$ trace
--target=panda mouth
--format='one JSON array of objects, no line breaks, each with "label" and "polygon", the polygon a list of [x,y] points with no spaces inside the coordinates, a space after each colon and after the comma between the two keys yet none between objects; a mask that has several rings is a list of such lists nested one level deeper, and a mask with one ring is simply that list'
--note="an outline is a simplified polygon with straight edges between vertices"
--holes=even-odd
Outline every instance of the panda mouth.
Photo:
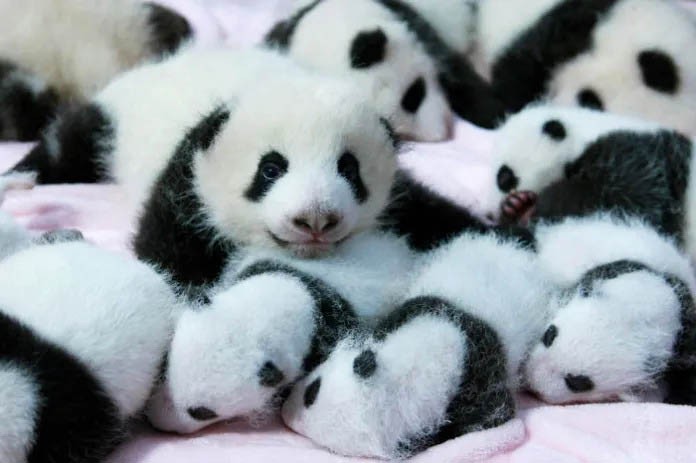
[{"label": "panda mouth", "polygon": [[300,242],[296,242],[285,240],[279,237],[268,229],[267,232],[271,238],[279,247],[286,248],[295,248],[295,250],[301,254],[326,251],[341,243],[347,239],[351,234],[348,234],[340,239],[335,241],[329,242],[316,240],[312,240]]}]

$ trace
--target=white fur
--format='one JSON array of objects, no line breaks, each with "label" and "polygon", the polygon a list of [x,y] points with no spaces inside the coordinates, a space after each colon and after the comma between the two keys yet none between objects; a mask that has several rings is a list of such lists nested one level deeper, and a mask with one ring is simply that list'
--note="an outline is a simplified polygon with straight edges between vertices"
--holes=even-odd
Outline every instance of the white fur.
[{"label": "white fur", "polygon": [[150,26],[147,20],[147,10],[139,0],[52,0],[49,8],[46,0],[1,0],[0,5],[0,27],[3,31],[0,41],[0,57],[14,62],[43,78],[64,97],[85,100],[89,98],[107,83],[112,77],[151,56],[150,45]]},{"label": "white fur", "polygon": [[29,374],[10,364],[0,363],[0,413],[3,423],[0,427],[0,460],[6,463],[25,463],[33,440],[37,409],[39,405],[38,385],[34,382]]},{"label": "white fur", "polygon": [[[437,71],[433,62],[411,32],[387,9],[372,0],[326,0],[321,2],[303,17],[293,35],[288,52],[291,57],[302,63],[321,70],[347,76],[358,85],[369,90],[377,107],[386,114],[390,114],[398,133],[421,141],[438,141],[448,137],[452,126],[452,113],[437,81]],[[470,7],[462,2],[447,1],[447,5],[428,5],[422,0],[418,0],[413,6],[423,8],[423,16],[436,22],[432,25],[442,25],[448,33],[442,35],[448,42],[459,43],[458,48],[467,49],[466,31],[470,30],[471,14]],[[350,62],[350,50],[353,40],[359,32],[372,31],[380,27],[388,39],[385,61],[364,69],[352,69]],[[426,83],[426,98],[414,116],[401,108],[400,102],[407,89],[421,75]]]},{"label": "white fur", "polygon": [[27,247],[31,244],[31,237],[29,233],[15,222],[13,218],[6,213],[0,211],[0,260],[18,251]]},{"label": "white fur", "polygon": [[170,338],[174,315],[179,309],[179,304],[168,284],[150,267],[137,261],[109,253],[83,242],[74,242],[54,245],[36,246],[14,254],[0,262],[0,306],[5,313],[16,318],[44,339],[56,344],[82,361],[101,383],[118,408],[123,418],[134,416],[144,405],[157,374],[162,357]]}]

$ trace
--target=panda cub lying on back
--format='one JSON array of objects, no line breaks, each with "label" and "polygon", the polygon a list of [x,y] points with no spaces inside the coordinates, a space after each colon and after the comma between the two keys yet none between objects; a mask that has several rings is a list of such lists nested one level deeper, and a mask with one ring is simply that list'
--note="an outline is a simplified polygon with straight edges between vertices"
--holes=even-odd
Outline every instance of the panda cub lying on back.
[{"label": "panda cub lying on back", "polygon": [[4,1],[0,2],[0,27],[3,31],[0,42],[0,139],[36,140],[62,105],[87,101],[119,73],[143,62],[175,51],[193,34],[187,20],[167,8],[155,3],[132,0],[56,0],[49,2],[42,0]]},{"label": "panda cub lying on back", "polygon": [[[647,118],[689,134],[696,136],[696,57],[687,50],[696,39],[696,23],[693,12],[686,9],[676,1],[641,0],[481,0],[480,5],[478,30],[481,55],[490,74],[493,89],[509,111],[517,112],[533,101],[545,99],[554,104],[572,105]],[[641,32],[636,33],[637,24]]]},{"label": "panda cub lying on back", "polygon": [[469,0],[342,0],[297,0],[295,11],[286,19],[276,24],[266,37],[266,43],[301,63],[322,70],[346,76],[359,85],[369,88],[376,105],[382,112],[393,114],[392,121],[398,134],[409,138],[426,141],[437,141],[449,138],[453,121],[448,101],[456,113],[478,125],[490,127],[504,115],[502,106],[492,95],[489,87],[475,72],[465,57],[472,44],[476,3]]}]

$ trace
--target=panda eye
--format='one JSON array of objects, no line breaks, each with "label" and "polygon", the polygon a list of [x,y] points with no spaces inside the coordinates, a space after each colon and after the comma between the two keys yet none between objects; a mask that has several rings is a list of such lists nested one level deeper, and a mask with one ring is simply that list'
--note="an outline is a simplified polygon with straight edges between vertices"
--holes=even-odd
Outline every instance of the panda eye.
[{"label": "panda eye", "polygon": [[266,162],[261,166],[261,170],[263,177],[267,180],[275,180],[281,176],[282,172],[282,168],[277,164],[273,162]]},{"label": "panda eye", "polygon": [[359,169],[359,163],[355,156],[349,153],[344,153],[341,157],[338,162],[338,173],[349,181],[354,181],[358,178],[360,174]]},{"label": "panda eye", "polygon": [[554,325],[550,325],[544,334],[542,338],[542,342],[546,348],[550,347],[553,343],[558,334],[558,330],[556,326]]}]

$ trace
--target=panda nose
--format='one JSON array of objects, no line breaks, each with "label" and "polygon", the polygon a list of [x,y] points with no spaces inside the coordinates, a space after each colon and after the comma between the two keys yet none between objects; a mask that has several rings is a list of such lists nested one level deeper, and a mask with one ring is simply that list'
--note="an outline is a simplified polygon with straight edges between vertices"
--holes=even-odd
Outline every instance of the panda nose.
[{"label": "panda nose", "polygon": [[334,212],[328,212],[326,213],[305,213],[297,216],[292,219],[292,222],[296,229],[304,233],[309,233],[314,236],[318,236],[329,232],[338,226],[342,219],[340,215]]}]

